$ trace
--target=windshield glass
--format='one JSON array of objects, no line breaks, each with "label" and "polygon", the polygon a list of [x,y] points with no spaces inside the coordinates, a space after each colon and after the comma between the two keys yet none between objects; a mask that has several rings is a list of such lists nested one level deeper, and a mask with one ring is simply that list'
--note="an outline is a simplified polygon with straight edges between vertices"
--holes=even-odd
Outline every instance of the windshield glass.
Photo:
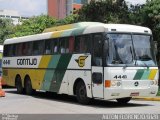
[{"label": "windshield glass", "polygon": [[154,50],[153,46],[151,44],[151,36],[147,35],[137,35],[125,34],[121,34],[119,33],[115,34],[109,33],[111,34],[107,34],[107,37],[109,41],[109,53],[107,61],[107,64],[116,65],[123,65],[125,64],[135,66],[155,66],[156,64],[156,62],[154,53],[153,49]]},{"label": "windshield glass", "polygon": [[135,51],[135,60],[137,60],[137,63],[141,64],[145,63],[144,64],[152,66],[157,64],[156,63],[154,52],[154,48],[152,44],[151,43],[151,36],[143,35],[133,35],[133,43]]},{"label": "windshield glass", "polygon": [[114,64],[129,64],[133,62],[133,55],[132,53],[133,49],[131,35],[127,34],[108,34],[108,35],[110,42],[110,46],[109,57],[110,55],[109,59],[109,63]]}]

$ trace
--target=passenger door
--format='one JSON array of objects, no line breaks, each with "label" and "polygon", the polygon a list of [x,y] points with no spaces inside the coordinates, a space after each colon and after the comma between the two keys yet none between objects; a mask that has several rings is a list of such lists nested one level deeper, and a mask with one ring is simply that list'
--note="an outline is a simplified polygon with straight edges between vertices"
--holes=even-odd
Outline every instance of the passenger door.
[{"label": "passenger door", "polygon": [[102,36],[102,34],[94,34],[93,37],[93,45],[92,49],[93,47],[92,56],[92,93],[93,97],[98,98],[103,98],[103,64],[102,66],[103,62],[103,58],[102,60],[103,52]]}]

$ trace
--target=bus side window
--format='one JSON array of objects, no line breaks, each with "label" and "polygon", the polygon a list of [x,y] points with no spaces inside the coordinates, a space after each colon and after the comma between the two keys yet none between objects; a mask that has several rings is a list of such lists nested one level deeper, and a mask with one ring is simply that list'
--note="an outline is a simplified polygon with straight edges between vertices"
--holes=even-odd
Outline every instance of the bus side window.
[{"label": "bus side window", "polygon": [[69,38],[67,37],[63,38],[60,38],[59,41],[59,49],[60,47],[59,52],[62,53],[69,53]]},{"label": "bus side window", "polygon": [[82,36],[80,40],[81,45],[80,43],[81,48],[81,52],[84,53],[90,53],[91,52],[90,48],[91,50],[91,44],[89,40],[89,36],[87,35],[83,36]]},{"label": "bus side window", "polygon": [[33,44],[33,55],[42,55],[44,50],[44,40],[39,40],[41,41],[34,41]]},{"label": "bus side window", "polygon": [[27,50],[26,55],[30,56],[31,54],[32,56],[32,42],[28,42],[25,44],[27,44],[26,48]]},{"label": "bus side window", "polygon": [[45,43],[45,54],[51,54],[51,50],[52,40],[48,39],[50,40],[46,40]]},{"label": "bus side window", "polygon": [[91,51],[90,52],[91,47],[91,43],[89,43],[89,36],[88,35],[84,35],[82,36],[77,36],[75,39],[75,52],[78,53],[90,53]]},{"label": "bus side window", "polygon": [[75,53],[79,53],[80,51],[80,41],[79,37],[75,37],[74,50]]},{"label": "bus side window", "polygon": [[97,34],[93,35],[93,55],[92,64],[95,66],[102,66],[102,35],[100,34]]},{"label": "bus side window", "polygon": [[3,56],[6,57],[8,56],[8,45],[4,45],[4,49]]},{"label": "bus side window", "polygon": [[69,53],[70,52],[69,47],[69,38],[66,38],[65,43],[65,53]]},{"label": "bus side window", "polygon": [[69,53],[73,53],[74,49],[74,37],[70,37],[69,40]]},{"label": "bus side window", "polygon": [[13,51],[12,52],[13,45],[5,45],[4,48],[4,55],[5,57],[14,56],[12,55]]},{"label": "bus side window", "polygon": [[53,54],[58,53],[58,39],[52,39],[51,42],[52,40],[51,45],[52,53],[55,53]]},{"label": "bus side window", "polygon": [[8,56],[11,56],[12,54],[12,46],[10,45],[8,45]]},{"label": "bus side window", "polygon": [[60,47],[59,52],[60,53],[65,53],[65,39],[64,38],[60,38],[59,41],[59,49]]},{"label": "bus side window", "polygon": [[24,43],[23,43],[22,47],[23,45],[22,50],[22,55],[27,55],[27,48],[28,50],[27,46],[28,47],[26,42]]},{"label": "bus side window", "polygon": [[[22,56],[23,43],[22,45],[22,43],[18,43],[16,46],[16,56]],[[14,55],[14,54],[13,53],[13,55]]]}]

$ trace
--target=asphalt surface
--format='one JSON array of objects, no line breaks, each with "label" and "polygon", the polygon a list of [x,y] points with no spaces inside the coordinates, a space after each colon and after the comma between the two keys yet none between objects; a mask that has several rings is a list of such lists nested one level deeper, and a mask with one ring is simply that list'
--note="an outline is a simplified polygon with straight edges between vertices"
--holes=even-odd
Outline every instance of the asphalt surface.
[{"label": "asphalt surface", "polygon": [[128,104],[124,105],[119,104],[115,101],[113,101],[93,100],[90,105],[82,105],[77,102],[76,98],[71,96],[65,95],[59,95],[51,93],[40,92],[36,92],[35,96],[20,95],[16,93],[16,89],[4,89],[6,92],[6,96],[0,98],[0,113],[4,113],[23,114],[101,114],[118,113],[122,114],[127,113],[146,113],[148,114],[153,113],[160,114],[160,102],[158,101],[148,101],[141,99],[135,99],[131,100]]}]

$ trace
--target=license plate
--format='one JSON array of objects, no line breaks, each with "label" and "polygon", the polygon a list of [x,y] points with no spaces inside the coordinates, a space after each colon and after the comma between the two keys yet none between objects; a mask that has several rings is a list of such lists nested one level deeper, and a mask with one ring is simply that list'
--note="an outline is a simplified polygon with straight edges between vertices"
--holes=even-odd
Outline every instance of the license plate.
[{"label": "license plate", "polygon": [[131,93],[130,96],[139,96],[139,92],[134,92],[136,93]]}]

